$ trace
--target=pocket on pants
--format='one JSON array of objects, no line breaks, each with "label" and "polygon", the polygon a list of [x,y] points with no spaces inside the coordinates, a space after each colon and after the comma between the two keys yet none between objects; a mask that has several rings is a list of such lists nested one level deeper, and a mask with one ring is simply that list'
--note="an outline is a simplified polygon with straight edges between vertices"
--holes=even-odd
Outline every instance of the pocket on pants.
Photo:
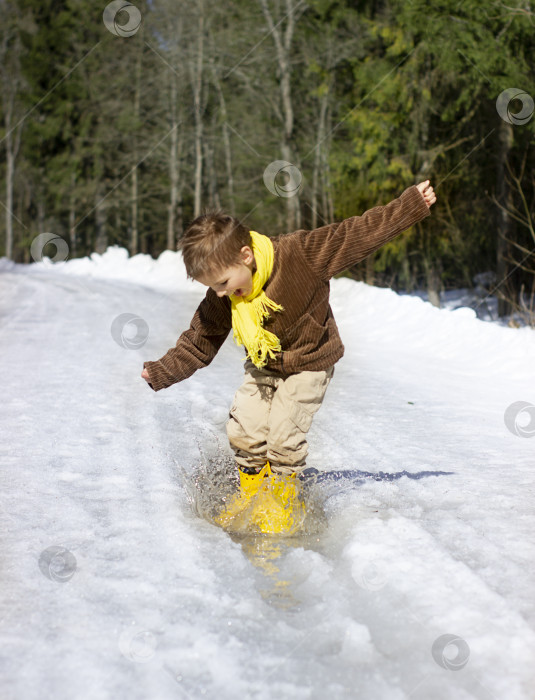
[{"label": "pocket on pants", "polygon": [[307,433],[311,426],[314,415],[309,412],[299,403],[294,401],[288,416],[291,420],[302,432]]}]

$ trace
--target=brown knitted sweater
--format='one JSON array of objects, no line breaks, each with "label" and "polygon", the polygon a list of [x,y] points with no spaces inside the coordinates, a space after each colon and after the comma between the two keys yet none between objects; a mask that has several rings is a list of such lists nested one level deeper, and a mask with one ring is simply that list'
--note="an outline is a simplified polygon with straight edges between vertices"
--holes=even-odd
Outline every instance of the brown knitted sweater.
[{"label": "brown knitted sweater", "polygon": [[[345,352],[329,302],[329,279],[362,260],[414,224],[429,215],[429,209],[422,195],[415,186],[410,186],[402,195],[385,206],[374,207],[363,214],[309,231],[300,230],[273,238],[274,260],[272,273],[264,287],[267,296],[284,307],[282,312],[273,312],[264,325],[280,339],[282,350],[275,359],[268,362],[265,368],[284,376],[306,370],[325,370],[338,361]],[[182,333],[177,342],[160,360],[143,363],[149,374],[149,384],[156,391],[188,378],[197,370],[210,364],[231,330],[231,306],[229,297],[218,297],[210,287],[194,315],[189,329]]]}]

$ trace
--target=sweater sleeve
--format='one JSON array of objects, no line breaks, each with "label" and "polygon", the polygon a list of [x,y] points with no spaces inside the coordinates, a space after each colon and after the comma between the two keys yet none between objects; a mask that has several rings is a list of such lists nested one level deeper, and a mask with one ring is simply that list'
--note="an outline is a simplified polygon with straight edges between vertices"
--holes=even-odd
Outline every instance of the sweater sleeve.
[{"label": "sweater sleeve", "polygon": [[406,189],[400,196],[386,205],[374,207],[360,216],[351,217],[339,223],[328,225],[309,231],[301,231],[301,242],[304,255],[312,269],[323,279],[327,280],[365,258],[414,224],[428,216],[430,212],[423,196],[415,185]]},{"label": "sweater sleeve", "polygon": [[197,309],[190,324],[190,328],[182,333],[174,347],[170,349],[163,357],[156,361],[144,362],[144,367],[149,375],[149,384],[154,391],[166,388],[191,376],[196,370],[208,366],[214,358],[226,339],[232,327],[230,304],[228,298],[219,298],[212,289],[209,289],[205,297]]}]

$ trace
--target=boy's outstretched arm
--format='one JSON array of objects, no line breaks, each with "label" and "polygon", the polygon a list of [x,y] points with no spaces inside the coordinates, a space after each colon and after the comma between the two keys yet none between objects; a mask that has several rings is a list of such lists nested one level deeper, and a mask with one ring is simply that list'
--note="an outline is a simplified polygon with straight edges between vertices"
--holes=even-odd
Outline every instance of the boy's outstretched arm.
[{"label": "boy's outstretched arm", "polygon": [[429,215],[429,207],[436,202],[436,195],[428,180],[406,189],[398,198],[383,206],[374,207],[361,215],[348,218],[339,223],[334,223],[309,231],[299,231],[304,256],[310,268],[321,278],[327,281],[335,275],[358,263],[398,235]]}]

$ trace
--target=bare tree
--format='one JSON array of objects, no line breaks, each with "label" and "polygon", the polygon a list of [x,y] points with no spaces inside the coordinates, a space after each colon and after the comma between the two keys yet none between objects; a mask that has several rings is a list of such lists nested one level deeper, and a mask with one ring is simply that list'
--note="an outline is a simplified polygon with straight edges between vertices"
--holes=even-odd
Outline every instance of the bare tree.
[{"label": "bare tree", "polygon": [[131,210],[130,249],[130,254],[135,255],[138,251],[138,241],[139,237],[138,228],[138,162],[139,154],[137,132],[140,116],[141,70],[142,50],[138,50],[135,61],[134,80],[135,80],[133,113],[134,121],[134,127],[132,137],[132,148],[134,159],[134,165],[131,171],[131,200],[130,204]]},{"label": "bare tree", "polygon": [[192,91],[195,127],[194,136],[195,158],[194,185],[194,217],[198,216],[201,211],[203,160],[203,124],[204,102],[203,98],[204,76],[204,45],[205,23],[204,4],[203,0],[197,0],[197,35],[196,50],[188,64]]},{"label": "bare tree", "polygon": [[510,214],[512,207],[512,195],[506,175],[508,157],[513,145],[513,130],[512,125],[500,119],[499,132],[499,146],[497,158],[496,179],[496,186],[497,200],[500,205],[497,214],[497,255],[496,264],[497,282],[502,288],[498,295],[498,316],[507,315],[511,310],[511,305],[505,292],[508,276],[509,242],[512,232],[512,220]]},{"label": "bare tree", "polygon": [[[502,274],[497,276],[497,296],[505,309],[515,310],[525,314],[530,324],[535,326],[535,177],[531,175],[530,184],[534,195],[530,204],[525,188],[526,177],[525,172],[529,149],[525,150],[518,174],[514,172],[508,159],[504,164],[507,171],[503,178],[501,197],[491,196],[500,213],[499,220],[503,222],[499,232],[501,262],[498,271]],[[523,271],[526,282],[522,282],[519,289],[515,286],[509,287],[505,284],[515,270]],[[529,238],[525,243],[521,241],[519,236],[512,236],[513,229],[508,222],[516,222],[522,229],[527,230]],[[515,206],[513,193],[517,196],[520,206]]]},{"label": "bare tree", "polygon": [[232,216],[236,216],[236,211],[234,191],[234,184],[232,155],[229,130],[227,109],[225,96],[221,84],[220,76],[221,70],[214,60],[215,48],[212,42],[210,56],[211,77],[218,96],[221,119],[222,137],[225,160],[226,181],[228,192],[228,207]]},{"label": "bare tree", "polygon": [[167,224],[167,249],[175,250],[183,228],[182,218],[181,191],[180,163],[183,145],[183,138],[184,130],[179,128],[180,124],[179,111],[180,107],[177,95],[177,74],[172,70],[169,75],[169,117],[172,127],[169,152],[169,163],[168,168],[170,185]]},{"label": "bare tree", "polygon": [[[307,7],[304,0],[285,0],[285,14],[279,19],[275,17],[275,13],[270,7],[268,0],[258,0],[265,18],[276,49],[280,95],[280,107],[281,127],[280,146],[282,159],[299,167],[299,160],[294,141],[294,111],[292,98],[291,61],[292,45],[296,24]],[[301,218],[299,197],[297,193],[294,197],[286,197],[287,209],[287,230],[293,230],[301,226]]]},{"label": "bare tree", "polygon": [[25,119],[19,99],[20,93],[24,85],[20,65],[20,57],[22,49],[18,32],[16,10],[12,4],[7,5],[2,2],[3,17],[0,32],[0,88],[3,119],[5,131],[3,142],[6,155],[6,165],[5,240],[5,257],[12,259],[14,240],[13,234],[14,202],[13,191],[15,172],[15,164],[20,148]]}]

